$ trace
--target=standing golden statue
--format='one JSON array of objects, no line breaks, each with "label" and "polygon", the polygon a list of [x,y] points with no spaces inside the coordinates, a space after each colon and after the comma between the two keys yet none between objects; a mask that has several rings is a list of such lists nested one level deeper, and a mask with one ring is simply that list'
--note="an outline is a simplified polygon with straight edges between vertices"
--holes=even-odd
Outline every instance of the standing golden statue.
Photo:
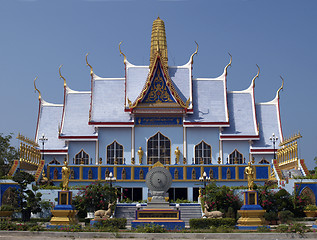
[{"label": "standing golden statue", "polygon": [[139,157],[139,163],[141,166],[142,163],[143,151],[141,147],[139,147],[139,151],[138,149],[137,153]]},{"label": "standing golden statue", "polygon": [[179,147],[176,147],[175,153],[176,157],[176,164],[180,163],[179,162],[180,155],[181,153],[179,149]]},{"label": "standing golden statue", "polygon": [[244,171],[247,177],[248,185],[248,190],[253,190],[254,180],[254,171],[252,165],[251,167],[251,163],[249,160],[248,165],[245,169],[245,171]]},{"label": "standing golden statue", "polygon": [[68,191],[66,190],[70,189],[68,187],[69,181],[70,171],[71,173],[69,166],[68,168],[68,163],[65,158],[64,165],[62,168],[62,190]]}]

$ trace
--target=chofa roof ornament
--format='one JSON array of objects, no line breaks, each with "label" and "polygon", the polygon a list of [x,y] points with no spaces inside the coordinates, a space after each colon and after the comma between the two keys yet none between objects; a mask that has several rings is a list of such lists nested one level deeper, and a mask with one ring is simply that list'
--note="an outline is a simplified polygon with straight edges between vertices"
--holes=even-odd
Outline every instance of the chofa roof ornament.
[{"label": "chofa roof ornament", "polygon": [[35,83],[38,77],[37,76],[34,80],[34,85],[35,91],[37,91],[39,95],[38,99],[39,97],[39,100],[41,100],[41,92],[40,92],[38,88],[37,90],[36,84],[37,83]]}]

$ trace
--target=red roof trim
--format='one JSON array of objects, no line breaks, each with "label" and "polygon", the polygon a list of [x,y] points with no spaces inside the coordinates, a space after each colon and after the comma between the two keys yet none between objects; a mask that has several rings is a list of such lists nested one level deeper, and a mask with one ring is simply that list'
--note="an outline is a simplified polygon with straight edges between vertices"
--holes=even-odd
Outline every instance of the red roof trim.
[{"label": "red roof trim", "polygon": [[228,122],[184,122],[184,125],[228,125],[229,127],[230,123]]},{"label": "red roof trim", "polygon": [[59,152],[66,153],[69,151],[67,150],[43,150],[45,151],[41,150],[41,152],[48,153],[58,153]]},{"label": "red roof trim", "polygon": [[274,149],[251,149],[251,152],[263,152],[274,153]]},{"label": "red roof trim", "polygon": [[88,122],[89,125],[134,125],[134,122]]},{"label": "red roof trim", "polygon": [[38,112],[37,125],[36,129],[35,138],[34,137],[35,141],[37,141],[37,137],[39,128],[39,122],[41,111],[41,107],[42,103],[41,105],[41,99],[39,99],[39,108]]},{"label": "red roof trim", "polygon": [[245,138],[259,138],[259,135],[222,135],[219,137],[223,139],[232,138],[238,138],[236,139]]}]

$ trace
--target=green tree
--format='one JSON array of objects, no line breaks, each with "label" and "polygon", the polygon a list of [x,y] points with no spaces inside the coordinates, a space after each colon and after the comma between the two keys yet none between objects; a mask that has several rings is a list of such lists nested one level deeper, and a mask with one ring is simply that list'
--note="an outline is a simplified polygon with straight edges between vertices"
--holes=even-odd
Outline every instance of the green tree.
[{"label": "green tree", "polygon": [[12,134],[6,135],[8,136],[3,136],[3,133],[0,133],[0,177],[1,177],[5,176],[8,172],[12,164],[13,160],[18,159],[18,151],[12,146],[11,146],[10,142],[12,138]]},{"label": "green tree", "polygon": [[32,185],[32,190],[28,188],[28,186],[26,185],[33,183],[35,179],[34,176],[26,172],[22,171],[17,171],[13,177],[13,181],[17,182],[19,186],[18,190],[17,191],[17,198],[19,203],[19,207],[22,213],[22,219],[27,222],[30,218],[30,214],[32,213],[36,213],[41,212],[41,198],[42,194],[39,192],[37,192],[38,188],[36,185]]}]

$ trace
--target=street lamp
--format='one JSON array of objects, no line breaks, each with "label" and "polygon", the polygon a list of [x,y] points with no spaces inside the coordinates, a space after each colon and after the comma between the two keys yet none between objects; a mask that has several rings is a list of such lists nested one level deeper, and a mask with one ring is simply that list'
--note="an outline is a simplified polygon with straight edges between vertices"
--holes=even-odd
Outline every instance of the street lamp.
[{"label": "street lamp", "polygon": [[48,142],[48,138],[46,137],[45,136],[43,132],[41,139],[40,137],[39,140],[40,141],[42,142],[42,160],[44,160],[44,145],[47,140]]},{"label": "street lamp", "polygon": [[274,132],[270,138],[270,140],[273,144],[273,148],[274,158],[275,160],[275,143],[277,142],[278,138],[279,137],[275,136]]},{"label": "street lamp", "polygon": [[204,172],[202,177],[199,177],[199,181],[203,182],[204,186],[204,191],[206,188],[207,182],[211,181],[210,180],[210,177],[207,177],[207,176],[206,172]]},{"label": "street lamp", "polygon": [[115,182],[116,181],[116,177],[113,177],[113,173],[111,172],[110,171],[109,175],[110,176],[105,178],[106,182],[109,182],[110,188],[112,188],[112,182]]}]

